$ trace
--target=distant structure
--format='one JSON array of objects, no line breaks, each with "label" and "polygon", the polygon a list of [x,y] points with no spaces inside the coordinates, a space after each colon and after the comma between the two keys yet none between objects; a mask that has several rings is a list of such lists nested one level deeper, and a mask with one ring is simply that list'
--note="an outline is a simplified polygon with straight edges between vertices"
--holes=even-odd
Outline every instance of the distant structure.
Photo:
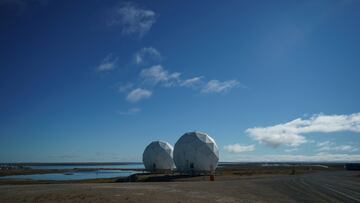
[{"label": "distant structure", "polygon": [[174,170],[175,166],[173,159],[173,146],[168,143],[169,142],[159,141],[152,141],[145,149],[143,155],[143,163],[147,171],[156,172],[162,172]]},{"label": "distant structure", "polygon": [[206,173],[206,174],[214,172],[218,164],[219,158],[219,150],[213,138],[211,138],[208,134],[201,132],[188,132],[183,135],[176,143],[174,149],[174,160],[176,167],[179,172],[195,174]]}]

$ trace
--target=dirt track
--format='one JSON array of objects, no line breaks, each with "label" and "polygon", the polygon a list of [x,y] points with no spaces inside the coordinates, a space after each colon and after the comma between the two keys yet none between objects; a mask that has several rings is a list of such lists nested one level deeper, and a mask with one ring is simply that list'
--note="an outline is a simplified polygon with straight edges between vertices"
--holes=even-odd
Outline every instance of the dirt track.
[{"label": "dirt track", "polygon": [[260,177],[255,176],[251,177],[233,180],[225,180],[212,182],[204,181],[184,182],[118,183],[107,183],[97,184],[93,183],[79,184],[51,184],[29,185],[6,185],[0,186],[0,202],[4,203],[9,202],[360,202],[360,181],[359,172],[339,171],[341,172],[323,172],[301,175],[290,176]]}]

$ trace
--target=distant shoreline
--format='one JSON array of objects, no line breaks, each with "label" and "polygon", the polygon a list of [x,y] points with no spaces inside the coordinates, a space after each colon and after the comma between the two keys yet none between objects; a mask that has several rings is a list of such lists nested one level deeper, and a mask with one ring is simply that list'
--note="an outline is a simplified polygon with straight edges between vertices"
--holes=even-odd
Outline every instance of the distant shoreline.
[{"label": "distant shoreline", "polygon": [[5,165],[30,166],[40,166],[45,165],[50,166],[65,165],[129,165],[142,164],[142,162],[23,162],[7,163],[3,162],[5,163],[0,163],[0,165]]},{"label": "distant shoreline", "polygon": [[[142,164],[142,162],[2,162],[0,165],[19,165],[36,166],[47,165],[51,166],[62,165],[129,165]],[[326,164],[335,165],[349,163],[360,163],[360,159],[359,161],[334,161],[312,162],[299,162],[295,161],[291,162],[280,162],[270,161],[248,162],[219,162],[219,166],[226,165],[248,165],[267,164],[282,164],[299,165],[310,164],[312,165],[317,164],[321,165],[322,164]]]},{"label": "distant shoreline", "polygon": [[[18,169],[11,170],[0,170],[0,176],[25,175],[55,173],[65,173],[89,171],[104,170],[126,170],[137,171],[136,173],[127,177],[102,178],[96,179],[70,180],[48,180],[42,180],[20,179],[16,180],[6,179],[0,180],[0,185],[9,184],[19,184],[64,183],[97,183],[104,182],[108,183],[115,182],[154,182],[185,181],[200,180],[207,179],[206,176],[185,176],[175,172],[167,174],[146,173],[144,168],[87,168],[76,168],[72,169],[29,169],[17,170]],[[226,164],[222,163],[216,170],[216,179],[221,180],[232,180],[246,177],[267,176],[290,175],[294,175],[324,171],[344,171],[344,163],[330,164],[323,165],[319,163],[313,164],[305,164],[303,163],[299,164],[277,163],[266,163],[258,164],[260,163],[242,164]],[[102,162],[101,165],[105,165]]]}]

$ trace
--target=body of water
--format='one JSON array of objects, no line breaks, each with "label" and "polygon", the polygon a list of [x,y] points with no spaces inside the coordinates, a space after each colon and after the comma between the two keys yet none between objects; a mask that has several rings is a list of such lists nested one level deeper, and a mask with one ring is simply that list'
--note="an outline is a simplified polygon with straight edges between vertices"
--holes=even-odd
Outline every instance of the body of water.
[{"label": "body of water", "polygon": [[66,169],[85,168],[97,168],[116,169],[144,169],[144,165],[142,164],[137,163],[133,164],[123,164],[105,165],[83,165],[85,164],[77,165],[50,165],[52,164],[46,165],[31,165],[26,167],[30,167],[32,169],[39,169],[43,170],[56,169],[63,170],[61,169]]},{"label": "body of water", "polygon": [[107,178],[122,177],[126,177],[131,175],[135,173],[134,171],[130,171],[110,170],[98,170],[96,171],[75,172],[71,173],[54,173],[42,174],[20,175],[6,176],[0,177],[0,179],[22,179],[41,180],[81,180],[90,179]]},{"label": "body of water", "polygon": [[144,164],[125,164],[103,165],[68,165],[70,164],[62,165],[51,165],[27,166],[33,169],[49,170],[56,169],[62,170],[65,169],[69,169],[69,170],[77,168],[91,169],[95,168],[118,169],[128,169],[130,170],[104,170],[84,171],[80,171],[68,173],[52,173],[40,174],[20,175],[16,175],[6,176],[0,177],[0,179],[15,179],[48,180],[81,180],[90,179],[109,178],[122,177],[126,177],[138,172],[131,169],[144,169]]}]

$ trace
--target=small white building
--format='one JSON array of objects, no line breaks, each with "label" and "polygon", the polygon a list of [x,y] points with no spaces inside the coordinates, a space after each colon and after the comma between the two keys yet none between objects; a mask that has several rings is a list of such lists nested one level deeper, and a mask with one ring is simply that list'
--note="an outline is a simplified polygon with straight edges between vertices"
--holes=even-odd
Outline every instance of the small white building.
[{"label": "small white building", "polygon": [[179,172],[192,173],[210,173],[214,172],[217,167],[219,159],[219,150],[213,138],[211,138],[208,134],[201,132],[190,132],[183,134],[176,143],[174,147],[174,160],[176,167]]},{"label": "small white building", "polygon": [[172,170],[176,167],[175,166],[173,159],[173,146],[168,143],[169,142],[161,141],[152,141],[145,149],[143,155],[143,163],[147,171],[155,172],[156,171],[167,171]]}]

